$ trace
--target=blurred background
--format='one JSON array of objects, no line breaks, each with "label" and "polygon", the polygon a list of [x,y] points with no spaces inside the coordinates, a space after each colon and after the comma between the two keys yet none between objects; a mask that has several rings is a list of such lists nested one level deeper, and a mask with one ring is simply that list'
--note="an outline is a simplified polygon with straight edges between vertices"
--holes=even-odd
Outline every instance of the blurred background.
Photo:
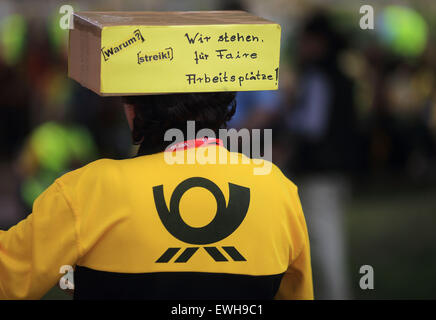
[{"label": "blurred background", "polygon": [[[229,1],[217,0],[96,0],[92,1],[0,0],[0,229],[7,229],[30,214],[33,200],[61,174],[99,158],[121,159],[134,155],[129,132],[118,98],[102,98],[67,78],[67,54],[68,32],[59,28],[60,6],[68,4],[76,10],[130,10],[169,11],[241,9],[280,23],[282,27],[280,90],[273,92],[238,92],[236,114],[229,126],[237,128],[273,128],[273,160],[299,188],[311,239],[315,297],[321,299],[427,299],[436,297],[436,11],[436,1],[272,0]],[[374,289],[363,290],[359,285],[362,275],[359,271],[366,264],[374,269]],[[374,29],[361,29],[360,21],[366,12],[359,13],[362,5],[371,5],[374,10]],[[44,299],[71,299],[58,288],[53,288]]]}]

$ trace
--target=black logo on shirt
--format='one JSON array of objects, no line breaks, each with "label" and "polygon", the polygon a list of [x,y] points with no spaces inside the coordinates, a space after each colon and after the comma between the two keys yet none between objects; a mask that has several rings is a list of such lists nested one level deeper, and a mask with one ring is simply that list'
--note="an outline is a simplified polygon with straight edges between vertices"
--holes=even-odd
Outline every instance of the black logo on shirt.
[{"label": "black logo on shirt", "polygon": [[[153,187],[153,192],[155,204],[160,218],[166,229],[176,238],[184,242],[197,245],[204,245],[214,243],[222,240],[232,234],[240,225],[244,219],[248,210],[250,199],[250,189],[235,184],[229,183],[229,200],[227,206],[223,193],[215,183],[210,180],[199,177],[193,177],[185,180],[176,187],[171,197],[168,209],[164,196],[163,189],[163,185]],[[192,227],[185,223],[181,217],[179,209],[179,204],[182,197],[185,192],[194,187],[201,187],[210,191],[216,199],[217,205],[217,212],[213,220],[206,226],[199,228]],[[226,257],[215,247],[211,246],[203,247],[211,257],[216,261],[228,261]],[[185,249],[175,262],[187,262],[198,249],[198,247],[191,247]],[[222,247],[234,261],[245,261],[245,258],[237,251],[235,247]],[[155,262],[168,262],[181,248],[170,248]]]}]

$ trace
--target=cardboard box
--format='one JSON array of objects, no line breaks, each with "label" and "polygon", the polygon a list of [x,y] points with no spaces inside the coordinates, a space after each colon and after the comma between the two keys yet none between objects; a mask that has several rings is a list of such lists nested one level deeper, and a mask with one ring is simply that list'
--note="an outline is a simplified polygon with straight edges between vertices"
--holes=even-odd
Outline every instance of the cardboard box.
[{"label": "cardboard box", "polygon": [[69,47],[68,76],[101,96],[113,95],[131,95],[188,92],[274,90],[278,88],[280,37],[281,30],[278,24],[242,11],[205,11],[201,12],[79,12],[74,14],[74,29],[70,30]]}]

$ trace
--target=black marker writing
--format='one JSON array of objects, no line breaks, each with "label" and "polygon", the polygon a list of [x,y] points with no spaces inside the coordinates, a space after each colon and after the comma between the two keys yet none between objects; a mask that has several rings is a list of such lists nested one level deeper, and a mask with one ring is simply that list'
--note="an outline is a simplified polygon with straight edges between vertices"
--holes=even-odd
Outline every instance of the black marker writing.
[{"label": "black marker writing", "polygon": [[235,34],[230,36],[229,36],[226,31],[224,34],[219,36],[218,38],[218,42],[258,42],[260,41],[259,37],[252,35],[244,35],[239,33],[239,32]]},{"label": "black marker writing", "polygon": [[194,37],[190,37],[188,33],[185,34],[185,36],[190,44],[194,44],[197,41],[201,43],[208,42],[212,38],[209,36],[202,36],[204,35],[197,32]]},{"label": "black marker writing", "polygon": [[101,52],[105,61],[108,61],[110,57],[116,54],[122,50],[124,48],[128,48],[128,47],[133,45],[134,44],[138,41],[144,42],[145,40],[142,35],[139,29],[137,29],[133,31],[133,37],[131,37],[120,43],[107,49],[104,47],[101,48]]},{"label": "black marker writing", "polygon": [[222,49],[218,50],[214,50],[217,52],[217,57],[221,59],[221,60],[225,59],[229,60],[233,60],[237,59],[246,58],[256,59],[257,58],[257,54],[256,52],[248,53],[242,53],[241,55],[239,51],[235,52],[237,53],[228,52],[228,50],[226,49]]},{"label": "black marker writing", "polygon": [[194,52],[195,55],[194,59],[196,62],[197,65],[198,63],[198,61],[201,60],[207,60],[209,56],[209,55],[203,52],[198,53],[197,51]]},{"label": "black marker writing", "polygon": [[239,86],[242,86],[247,81],[274,81],[275,79],[274,74],[266,74],[259,71],[261,70],[257,70],[257,72],[254,71],[243,73],[239,75],[227,75],[227,72],[220,72],[217,74],[211,75],[206,73],[200,74],[185,74],[188,85],[192,85],[206,83],[218,83],[233,82],[238,81]]},{"label": "black marker writing", "polygon": [[156,52],[152,52],[145,54],[141,54],[140,50],[137,54],[137,64],[141,64],[145,62],[150,62],[155,61],[166,60],[170,61],[173,60],[173,49],[170,47],[160,51]]}]

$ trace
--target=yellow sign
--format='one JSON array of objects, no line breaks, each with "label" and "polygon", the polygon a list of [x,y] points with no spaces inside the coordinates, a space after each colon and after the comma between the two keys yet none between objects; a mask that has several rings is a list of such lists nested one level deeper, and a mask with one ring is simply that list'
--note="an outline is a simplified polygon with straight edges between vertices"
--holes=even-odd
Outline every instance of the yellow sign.
[{"label": "yellow sign", "polygon": [[278,88],[280,42],[280,26],[276,24],[229,24],[223,25],[156,26],[103,26],[101,37],[101,92],[105,94],[118,94],[188,92],[229,91],[274,90]]}]

